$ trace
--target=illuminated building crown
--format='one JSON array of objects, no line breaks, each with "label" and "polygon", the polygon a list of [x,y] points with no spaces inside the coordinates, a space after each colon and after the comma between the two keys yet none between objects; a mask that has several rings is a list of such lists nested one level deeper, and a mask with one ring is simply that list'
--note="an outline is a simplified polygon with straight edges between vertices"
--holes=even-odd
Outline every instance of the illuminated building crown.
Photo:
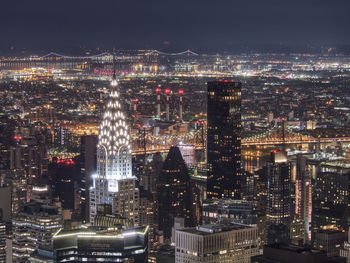
[{"label": "illuminated building crown", "polygon": [[108,102],[106,106],[106,110],[103,117],[100,127],[99,140],[98,147],[102,147],[105,148],[109,156],[117,155],[123,147],[130,151],[130,144],[129,140],[130,138],[129,134],[128,127],[125,120],[125,116],[121,109],[121,105],[119,101],[119,94],[116,88],[117,84],[116,80],[113,80],[111,85],[113,88]]},{"label": "illuminated building crown", "polygon": [[119,99],[119,93],[117,90],[118,83],[114,77],[111,83],[112,89],[100,127],[99,140],[97,147],[98,163],[97,162],[98,178],[108,179],[108,191],[113,192],[118,192],[118,181],[122,179],[132,178],[130,137],[128,127],[124,113],[122,111]]}]

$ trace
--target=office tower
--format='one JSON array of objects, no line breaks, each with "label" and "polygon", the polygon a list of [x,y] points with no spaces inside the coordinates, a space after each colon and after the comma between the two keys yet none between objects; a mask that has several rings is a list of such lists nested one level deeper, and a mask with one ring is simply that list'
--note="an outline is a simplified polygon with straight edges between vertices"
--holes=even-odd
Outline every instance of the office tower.
[{"label": "office tower", "polygon": [[14,141],[13,145],[9,149],[9,165],[3,183],[11,188],[11,205],[12,215],[15,216],[22,211],[23,207],[27,200],[27,193],[30,189],[30,185],[34,185],[44,180],[47,175],[48,158],[45,145],[43,144],[45,141],[42,137],[42,133],[31,126],[19,127],[15,130]]},{"label": "office tower", "polygon": [[265,245],[263,248],[263,255],[256,256],[251,259],[251,263],[270,263],[274,262],[292,263],[298,262],[299,263],[319,263],[334,262],[332,261],[328,261],[328,258],[326,252],[313,249],[307,247],[303,247],[290,244],[273,244],[269,245]]},{"label": "office tower", "polygon": [[55,262],[70,262],[74,263],[83,262],[133,262],[146,263],[148,255],[148,227],[141,227],[122,230],[117,228],[89,227],[90,228],[72,229],[61,229],[53,238],[53,245],[55,258]]},{"label": "office tower", "polygon": [[28,177],[27,177],[22,169],[14,169],[10,171],[11,178],[9,181],[9,185],[11,189],[11,206],[12,216],[15,216],[22,211],[23,207],[26,202],[26,196],[28,188]]},{"label": "office tower", "polygon": [[178,147],[171,147],[165,161],[159,178],[157,190],[158,194],[157,198],[158,206],[158,218],[159,230],[163,231],[165,240],[170,240],[175,217],[184,217],[186,227],[194,226],[196,222],[195,214],[194,193],[187,167],[181,155],[181,153]]},{"label": "office tower", "polygon": [[317,249],[326,251],[328,257],[336,257],[340,256],[340,250],[341,246],[347,239],[347,234],[345,231],[333,229],[321,229],[316,232],[315,239],[315,248]]},{"label": "office tower", "polygon": [[295,194],[295,212],[297,219],[302,220],[304,223],[305,235],[304,240],[307,241],[311,240],[311,232],[312,210],[312,192],[311,173],[307,170],[306,165],[306,158],[301,155],[297,155],[296,171]]},{"label": "office tower", "polygon": [[175,263],[200,262],[236,262],[249,263],[252,256],[255,256],[259,254],[258,241],[258,232],[257,228],[243,225],[231,224],[216,224],[212,225],[204,225],[193,228],[181,229],[176,231]]},{"label": "office tower", "polygon": [[288,161],[286,152],[283,150],[281,151],[275,150],[271,152],[271,160],[267,164],[267,195],[266,216],[267,236],[268,244],[271,243],[279,242],[288,240],[291,220],[291,165]]},{"label": "office tower", "polygon": [[348,240],[343,243],[340,249],[340,257],[342,257],[346,258],[346,263],[350,263],[350,233],[349,228],[348,233]]},{"label": "office tower", "polygon": [[79,203],[80,197],[78,191],[78,178],[80,171],[78,163],[76,159],[70,160],[72,159],[62,160],[58,159],[53,161],[49,166],[49,172],[50,178],[53,191],[53,197],[58,198],[61,203],[63,210],[70,210],[78,216],[80,216],[81,207]]},{"label": "office tower", "polygon": [[[136,178],[132,175],[132,168],[130,140],[129,130],[127,125],[125,116],[122,109],[117,88],[117,82],[114,75],[111,85],[112,90],[104,112],[100,128],[97,149],[97,173],[93,175],[93,184],[90,190],[90,222],[93,222],[93,218],[97,213],[97,206],[101,204],[108,204],[112,206],[112,212],[116,214],[129,215],[136,209],[129,207],[128,211],[118,210],[131,200],[138,194],[138,190],[134,187]],[[126,195],[120,195],[120,191],[124,191]],[[128,203],[131,205],[139,205],[136,203]],[[126,187],[127,191],[122,188]]]},{"label": "office tower", "polygon": [[312,230],[314,234],[319,229],[330,226],[335,227],[346,231],[350,223],[350,218],[348,217],[350,210],[349,203],[350,183],[349,185],[350,180],[348,172],[341,166],[334,166],[330,167],[326,165],[325,166],[321,165],[319,171],[316,175],[316,179],[313,188],[313,195]]},{"label": "office tower", "polygon": [[112,210],[114,214],[119,215],[130,220],[133,226],[139,226],[139,213],[140,195],[139,190],[136,186],[136,181],[134,177],[129,179],[121,179],[117,181],[118,187],[118,191],[114,193],[114,197],[113,201]]},{"label": "office tower", "polygon": [[296,245],[304,245],[308,240],[306,236],[305,224],[304,220],[298,219],[299,218],[294,218],[291,223],[290,230],[290,242]]},{"label": "office tower", "polygon": [[207,158],[208,166],[207,197],[212,199],[223,198],[230,198],[241,199],[240,183],[241,175],[241,83],[226,80],[224,81],[214,81],[208,82],[207,104],[207,118],[208,122],[207,135]]},{"label": "office tower", "polygon": [[152,160],[148,163],[146,163],[145,168],[140,180],[140,205],[139,209],[140,219],[140,225],[150,225],[149,236],[149,245],[150,249],[157,245],[156,239],[156,235],[158,230],[157,202],[157,186],[159,177],[162,169],[163,163],[162,157],[160,153],[153,154]]},{"label": "office tower", "polygon": [[11,222],[11,188],[9,187],[0,187],[0,211],[1,217],[3,222]]},{"label": "office tower", "polygon": [[7,238],[6,231],[6,224],[0,217],[0,263],[5,263],[6,261],[6,236]]},{"label": "office tower", "polygon": [[257,224],[257,216],[254,210],[253,202],[244,200],[220,199],[216,200],[208,199],[203,202],[202,209],[202,220],[203,224],[212,224],[220,222],[226,222],[242,224],[248,225]]},{"label": "office tower", "polygon": [[156,204],[155,200],[152,195],[149,191],[143,189],[143,187],[140,187],[140,194],[139,209],[138,214],[139,212],[139,224],[140,226],[144,226],[148,225],[149,227],[149,248],[153,248],[155,244],[155,235],[157,230],[156,215],[155,211],[156,209]]},{"label": "office tower", "polygon": [[16,129],[14,137],[15,145],[10,148],[10,170],[22,171],[24,179],[28,177],[28,183],[33,185],[37,183],[41,180],[47,175],[48,162],[48,158],[46,149],[45,140],[41,129],[34,126],[25,126],[23,127],[19,127]]},{"label": "office tower", "polygon": [[157,196],[157,186],[160,174],[162,170],[163,164],[163,159],[160,153],[155,153],[153,156],[152,161],[146,164],[144,171],[144,172],[141,176],[140,180],[140,184],[145,190],[150,192],[154,198],[155,200]]},{"label": "office tower", "polygon": [[[62,227],[62,218],[60,209],[56,206],[47,202],[42,197],[38,200],[34,200],[24,205],[24,210],[12,220],[13,232],[13,254],[14,262],[21,262],[26,260],[36,249],[52,250],[52,235]],[[42,188],[38,188],[33,191],[40,191],[42,196],[46,193]]]},{"label": "office tower", "polygon": [[184,90],[181,89],[178,91],[179,95],[179,120],[182,121],[183,119],[183,98]]},{"label": "office tower", "polygon": [[166,120],[169,121],[170,119],[170,94],[171,90],[169,89],[165,89],[166,97]]},{"label": "office tower", "polygon": [[267,221],[272,224],[283,224],[289,227],[290,223],[291,211],[291,166],[287,159],[287,155],[285,151],[279,151],[275,150],[271,152],[271,160],[267,164],[267,209],[266,213]]},{"label": "office tower", "polygon": [[96,171],[97,159],[97,154],[96,150],[98,141],[98,137],[94,135],[90,135],[86,136],[81,136],[80,161],[80,169],[81,169],[79,182],[81,201],[81,212],[82,210],[81,216],[84,221],[88,222],[90,218],[89,189],[92,184],[91,178],[93,173]]},{"label": "office tower", "polygon": [[148,225],[150,226],[152,231],[155,229],[153,229],[155,222],[155,215],[154,210],[156,209],[155,204],[153,197],[149,191],[147,191],[140,187],[140,204],[139,208],[140,222],[140,226]]}]

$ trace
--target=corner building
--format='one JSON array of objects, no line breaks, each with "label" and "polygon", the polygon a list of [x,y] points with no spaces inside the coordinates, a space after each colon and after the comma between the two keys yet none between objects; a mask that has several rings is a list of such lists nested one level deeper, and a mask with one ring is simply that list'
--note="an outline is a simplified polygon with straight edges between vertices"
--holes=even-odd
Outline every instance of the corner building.
[{"label": "corner building", "polygon": [[241,140],[241,83],[231,81],[231,80],[213,81],[208,82],[207,101],[207,119],[208,123],[207,136],[207,160],[209,169],[207,183],[207,197],[211,199],[228,198],[241,199],[241,193]]}]

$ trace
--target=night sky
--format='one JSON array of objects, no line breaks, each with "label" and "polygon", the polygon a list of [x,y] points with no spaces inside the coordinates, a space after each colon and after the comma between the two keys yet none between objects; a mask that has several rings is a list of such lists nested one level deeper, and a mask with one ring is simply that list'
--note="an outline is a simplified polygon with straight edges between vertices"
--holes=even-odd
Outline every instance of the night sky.
[{"label": "night sky", "polygon": [[350,0],[344,0],[182,0],[173,1],[163,0],[55,0],[3,0],[0,7],[0,48],[4,49],[13,46],[17,48],[34,48],[51,49],[76,46],[93,47],[99,46],[108,47],[113,46],[129,48],[148,47],[181,49],[182,48],[220,48],[229,46],[242,45],[286,44],[295,45],[350,45]]}]

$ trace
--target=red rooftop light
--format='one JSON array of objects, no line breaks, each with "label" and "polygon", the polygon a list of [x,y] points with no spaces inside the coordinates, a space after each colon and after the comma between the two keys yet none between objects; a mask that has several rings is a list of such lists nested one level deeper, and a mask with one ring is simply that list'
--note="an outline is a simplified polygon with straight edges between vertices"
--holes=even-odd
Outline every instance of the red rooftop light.
[{"label": "red rooftop light", "polygon": [[170,93],[170,89],[165,89],[165,93],[168,94]]},{"label": "red rooftop light", "polygon": [[184,90],[180,89],[179,92],[180,95],[183,95],[184,94]]},{"label": "red rooftop light", "polygon": [[162,92],[160,91],[162,90],[158,88],[157,87],[155,91],[158,93]]}]

